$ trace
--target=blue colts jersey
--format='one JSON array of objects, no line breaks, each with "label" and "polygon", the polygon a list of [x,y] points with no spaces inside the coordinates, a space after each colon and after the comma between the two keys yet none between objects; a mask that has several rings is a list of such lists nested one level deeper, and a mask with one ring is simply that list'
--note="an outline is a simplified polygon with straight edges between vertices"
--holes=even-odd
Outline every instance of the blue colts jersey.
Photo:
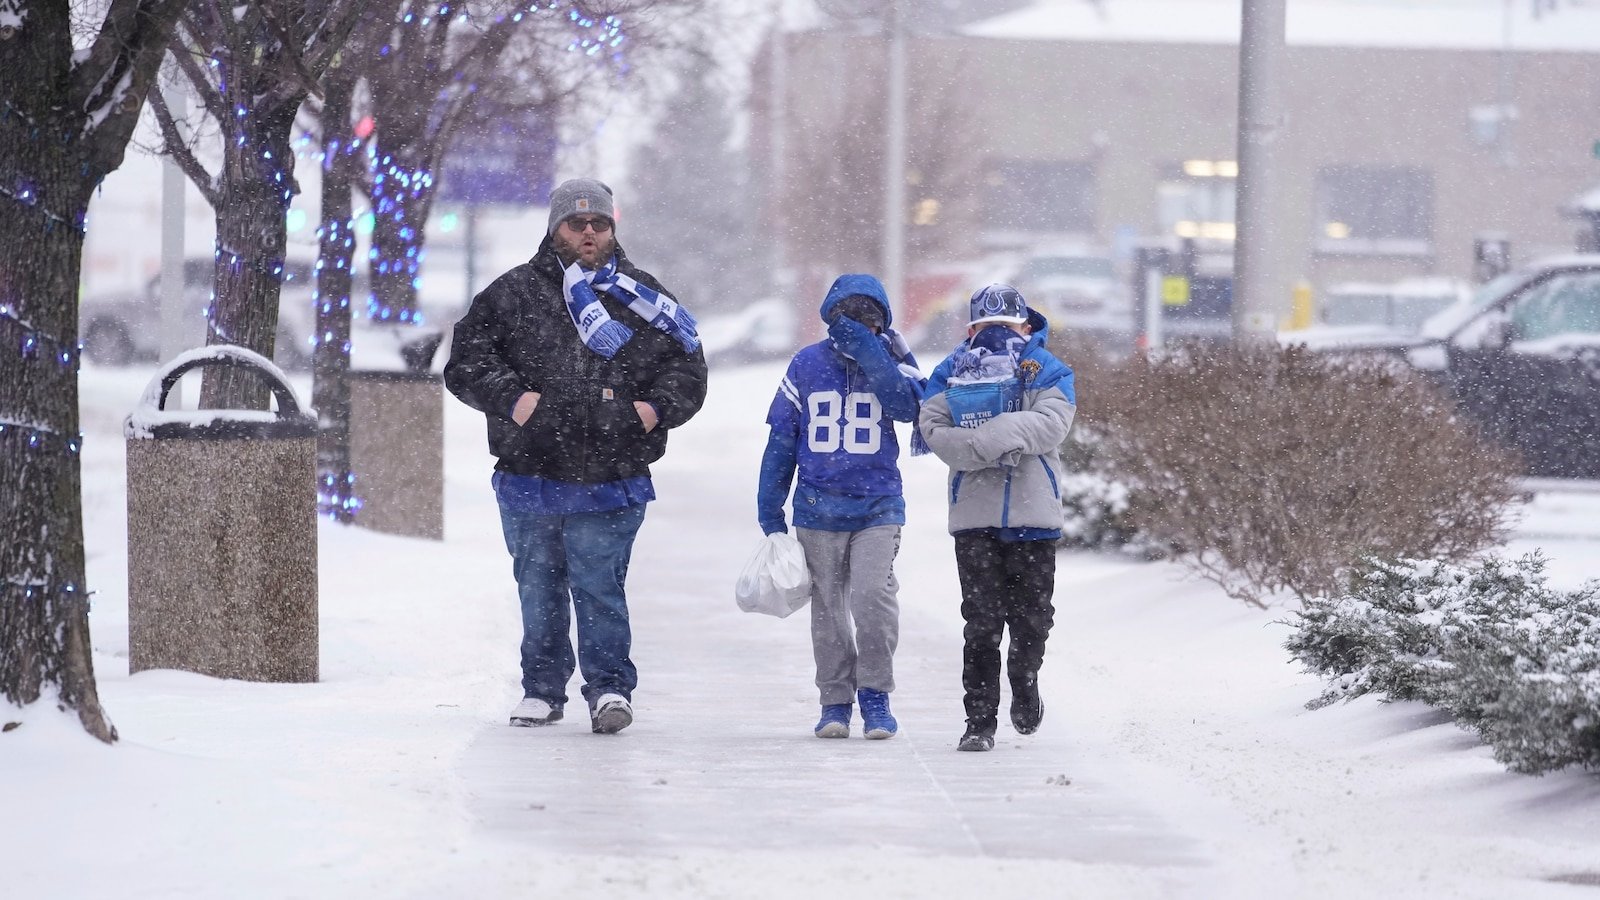
[{"label": "blue colts jersey", "polygon": [[795,498],[798,517],[806,489],[851,497],[900,496],[903,487],[898,466],[899,446],[892,422],[861,369],[825,340],[800,350],[790,363],[768,412],[767,424],[796,436],[796,465],[799,483]]}]

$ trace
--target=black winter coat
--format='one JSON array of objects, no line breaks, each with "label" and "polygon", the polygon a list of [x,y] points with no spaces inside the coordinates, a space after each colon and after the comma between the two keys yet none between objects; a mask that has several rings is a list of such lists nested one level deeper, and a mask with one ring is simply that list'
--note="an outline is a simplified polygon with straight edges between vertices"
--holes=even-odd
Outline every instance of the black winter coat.
[{"label": "black winter coat", "polygon": [[[489,446],[498,470],[574,483],[595,484],[650,474],[648,466],[664,454],[669,429],[685,424],[700,408],[706,393],[707,367],[702,350],[689,353],[676,339],[653,327],[616,298],[598,293],[609,316],[633,329],[635,335],[609,360],[589,349],[581,340],[564,303],[561,266],[548,235],[532,259],[499,277],[474,298],[465,316],[456,324],[444,376],[446,387],[466,404],[486,414]],[[519,427],[510,416],[516,401],[527,390],[542,396],[527,424]],[[631,265],[619,245],[616,249],[619,271],[650,287],[667,293],[653,276]],[[633,404],[638,399],[654,404],[659,416],[658,426],[647,434]]]}]

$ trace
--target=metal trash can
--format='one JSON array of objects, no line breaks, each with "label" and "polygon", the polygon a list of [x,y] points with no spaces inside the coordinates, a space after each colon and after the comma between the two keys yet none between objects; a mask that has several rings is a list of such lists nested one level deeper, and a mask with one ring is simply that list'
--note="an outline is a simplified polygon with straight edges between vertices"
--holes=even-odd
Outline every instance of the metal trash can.
[{"label": "metal trash can", "polygon": [[[183,354],[157,373],[126,425],[129,586],[129,669],[173,668],[225,678],[273,682],[315,682],[319,675],[318,635],[315,420],[304,411],[281,371],[260,355],[239,347],[215,346]],[[278,411],[165,410],[167,395],[184,374],[198,367],[244,367],[267,381],[277,402]]]},{"label": "metal trash can", "polygon": [[349,448],[350,468],[355,477],[354,492],[361,504],[355,518],[356,525],[385,533],[439,540],[443,539],[443,385],[441,376],[425,371],[351,371],[347,379],[350,399]]}]

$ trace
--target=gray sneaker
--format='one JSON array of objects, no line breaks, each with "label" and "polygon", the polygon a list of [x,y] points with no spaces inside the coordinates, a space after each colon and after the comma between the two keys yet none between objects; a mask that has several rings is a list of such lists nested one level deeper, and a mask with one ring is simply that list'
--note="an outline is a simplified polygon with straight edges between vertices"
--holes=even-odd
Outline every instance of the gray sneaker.
[{"label": "gray sneaker", "polygon": [[510,715],[510,725],[519,727],[542,726],[559,721],[563,716],[562,708],[539,698],[528,697],[523,699]]},{"label": "gray sneaker", "polygon": [[629,726],[633,719],[631,705],[628,700],[619,694],[608,693],[600,696],[595,702],[592,714],[592,732],[599,734],[613,734]]}]

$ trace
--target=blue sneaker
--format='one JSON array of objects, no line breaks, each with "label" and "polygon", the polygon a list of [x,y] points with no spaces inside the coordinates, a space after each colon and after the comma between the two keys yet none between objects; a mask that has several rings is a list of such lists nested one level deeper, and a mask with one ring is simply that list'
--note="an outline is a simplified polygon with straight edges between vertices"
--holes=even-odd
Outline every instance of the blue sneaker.
[{"label": "blue sneaker", "polygon": [[849,734],[849,726],[852,710],[851,704],[830,704],[822,707],[822,714],[814,730],[815,735],[820,738],[847,738]]},{"label": "blue sneaker", "polygon": [[897,733],[898,724],[889,708],[889,698],[886,692],[864,689],[858,689],[857,698],[862,710],[864,736],[869,739],[888,739]]}]

